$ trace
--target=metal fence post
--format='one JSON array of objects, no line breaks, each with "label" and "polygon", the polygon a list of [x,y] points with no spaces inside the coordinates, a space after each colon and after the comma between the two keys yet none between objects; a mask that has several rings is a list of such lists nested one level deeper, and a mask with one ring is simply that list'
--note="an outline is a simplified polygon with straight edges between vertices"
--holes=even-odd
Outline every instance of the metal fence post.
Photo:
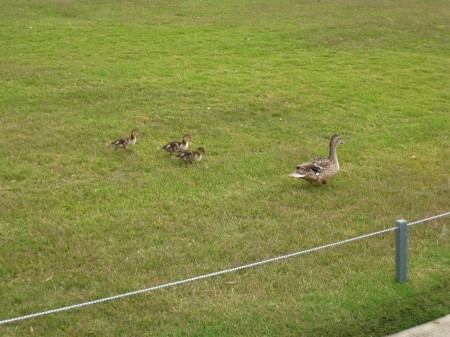
[{"label": "metal fence post", "polygon": [[402,283],[407,281],[407,272],[408,256],[407,233],[407,221],[402,219],[396,221],[396,228],[397,226],[396,233],[396,281]]}]

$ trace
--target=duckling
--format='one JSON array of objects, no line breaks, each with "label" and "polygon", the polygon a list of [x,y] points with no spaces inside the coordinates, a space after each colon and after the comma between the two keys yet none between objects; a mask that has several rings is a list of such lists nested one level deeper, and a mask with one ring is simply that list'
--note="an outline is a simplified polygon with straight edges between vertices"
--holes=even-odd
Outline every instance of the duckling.
[{"label": "duckling", "polygon": [[189,142],[193,140],[192,139],[191,135],[187,134],[185,134],[182,141],[174,141],[167,144],[160,148],[160,149],[168,152],[171,154],[175,152],[187,150],[189,145]]},{"label": "duckling", "polygon": [[187,150],[179,152],[172,156],[173,159],[179,159],[184,161],[188,163],[192,163],[194,161],[200,161],[205,154],[205,152],[204,148],[200,147],[195,150],[196,151],[188,150]]},{"label": "duckling", "polygon": [[302,164],[297,165],[295,170],[290,176],[297,178],[301,178],[306,180],[310,182],[311,186],[315,180],[319,185],[327,184],[328,177],[329,178],[337,173],[340,169],[336,149],[338,144],[345,144],[344,140],[338,135],[336,134],[331,137],[329,148],[329,156],[326,158],[316,158]]},{"label": "duckling", "polygon": [[137,137],[138,136],[140,135],[138,131],[135,128],[131,133],[131,137],[129,138],[125,138],[119,139],[111,143],[110,146],[114,146],[116,151],[119,148],[123,148],[128,151],[133,151],[129,149],[128,150],[128,146],[134,145],[136,143]]}]

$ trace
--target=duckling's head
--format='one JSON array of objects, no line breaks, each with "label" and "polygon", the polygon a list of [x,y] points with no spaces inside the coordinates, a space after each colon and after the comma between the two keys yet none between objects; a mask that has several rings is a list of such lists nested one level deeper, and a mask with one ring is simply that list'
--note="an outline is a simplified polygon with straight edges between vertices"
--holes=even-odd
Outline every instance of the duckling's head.
[{"label": "duckling's head", "polygon": [[183,137],[183,141],[186,142],[188,142],[192,141],[192,136],[189,134],[185,134]]},{"label": "duckling's head", "polygon": [[196,152],[201,155],[203,155],[201,156],[205,155],[205,151],[203,147],[200,147],[196,149]]},{"label": "duckling's head", "polygon": [[334,134],[336,135],[333,135],[330,141],[330,146],[333,145],[341,144],[345,144],[345,142],[338,134]]},{"label": "duckling's head", "polygon": [[136,137],[140,135],[138,131],[135,129],[133,129],[131,133],[131,134],[132,137]]}]

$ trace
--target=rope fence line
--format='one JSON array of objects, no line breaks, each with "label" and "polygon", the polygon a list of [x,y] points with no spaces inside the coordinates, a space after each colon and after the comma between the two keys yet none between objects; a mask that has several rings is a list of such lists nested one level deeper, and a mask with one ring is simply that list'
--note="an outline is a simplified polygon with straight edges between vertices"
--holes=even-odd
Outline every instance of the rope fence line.
[{"label": "rope fence line", "polygon": [[450,215],[450,212],[448,212],[438,215],[427,218],[420,220],[408,223],[408,227],[409,226],[421,223],[443,217]]},{"label": "rope fence line", "polygon": [[[0,320],[0,325],[37,317],[65,311],[114,300],[160,289],[171,287],[196,281],[238,271],[289,258],[332,247],[382,234],[396,230],[398,227],[392,227],[390,228],[367,234],[337,242],[324,245],[313,248],[284,255],[236,267],[215,272],[194,277],[181,280],[160,285],[108,297],[81,303],[50,310],[35,313],[8,319]],[[450,211],[439,215],[413,222],[407,225],[412,225],[436,219],[442,217],[450,215]]]}]

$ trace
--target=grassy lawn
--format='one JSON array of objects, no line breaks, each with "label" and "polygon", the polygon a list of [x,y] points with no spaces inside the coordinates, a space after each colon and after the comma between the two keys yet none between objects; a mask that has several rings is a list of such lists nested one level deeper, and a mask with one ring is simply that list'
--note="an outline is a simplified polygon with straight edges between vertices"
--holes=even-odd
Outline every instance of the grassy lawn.
[{"label": "grassy lawn", "polygon": [[[437,0],[399,1],[343,0],[333,1],[236,1],[71,1],[3,0],[0,7],[0,320],[83,302],[192,277],[334,242],[394,226],[395,219],[418,220],[450,210],[450,106],[450,2]],[[1,336],[383,336],[450,313],[450,217],[410,227],[409,282],[401,285],[394,281],[394,232],[240,272],[79,309],[0,326]],[[289,177],[296,164],[327,153],[329,138],[338,132],[347,143],[337,148],[342,171],[321,188]],[[194,136],[190,148],[205,147],[206,157],[191,165],[170,159],[159,147],[186,134]],[[132,152],[110,149],[105,145],[137,128],[141,134]]]}]

